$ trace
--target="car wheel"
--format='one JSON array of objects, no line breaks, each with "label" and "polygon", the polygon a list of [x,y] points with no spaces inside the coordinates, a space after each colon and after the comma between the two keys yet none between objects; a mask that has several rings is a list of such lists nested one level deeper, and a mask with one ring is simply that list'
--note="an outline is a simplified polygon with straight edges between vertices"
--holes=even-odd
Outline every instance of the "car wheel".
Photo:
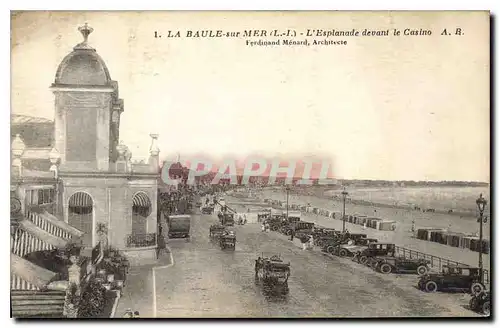
[{"label": "car wheel", "polygon": [[333,246],[328,246],[326,249],[326,250],[329,254],[333,254],[335,249],[334,248]]},{"label": "car wheel", "polygon": [[367,264],[366,263],[368,260],[367,256],[361,256],[359,259],[359,263],[363,264]]},{"label": "car wheel", "polygon": [[432,281],[428,281],[425,285],[425,290],[430,293],[435,292],[437,291],[438,287],[436,283],[437,282]]},{"label": "car wheel", "polygon": [[391,273],[392,269],[392,268],[389,264],[385,263],[380,266],[380,272],[385,273],[383,274],[387,274]]},{"label": "car wheel", "polygon": [[476,311],[478,306],[478,301],[477,297],[473,296],[470,300],[469,305],[470,310]]},{"label": "car wheel", "polygon": [[417,267],[417,274],[421,276],[427,274],[428,270],[428,268],[427,267],[422,265],[422,266]]},{"label": "car wheel", "polygon": [[482,313],[487,316],[490,316],[490,301],[487,301],[483,304],[482,309]]},{"label": "car wheel", "polygon": [[474,282],[471,287],[471,291],[472,295],[476,296],[480,294],[484,289],[484,287],[481,283],[477,282]]},{"label": "car wheel", "polygon": [[339,256],[344,257],[346,257],[348,255],[347,250],[343,249],[342,248],[339,252]]}]

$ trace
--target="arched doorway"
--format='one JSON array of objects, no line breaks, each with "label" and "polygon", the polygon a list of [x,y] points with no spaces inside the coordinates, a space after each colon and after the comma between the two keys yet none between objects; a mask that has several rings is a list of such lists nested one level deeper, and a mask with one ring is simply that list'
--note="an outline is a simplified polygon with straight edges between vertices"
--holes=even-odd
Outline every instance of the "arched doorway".
[{"label": "arched doorway", "polygon": [[83,245],[87,247],[92,247],[93,233],[93,202],[92,197],[88,194],[84,192],[77,192],[71,196],[68,202],[68,224],[84,232],[82,239]]},{"label": "arched doorway", "polygon": [[143,192],[139,192],[134,195],[133,199],[132,210],[132,236],[145,235],[147,232],[147,217],[151,214],[152,208],[151,202],[147,194]]}]

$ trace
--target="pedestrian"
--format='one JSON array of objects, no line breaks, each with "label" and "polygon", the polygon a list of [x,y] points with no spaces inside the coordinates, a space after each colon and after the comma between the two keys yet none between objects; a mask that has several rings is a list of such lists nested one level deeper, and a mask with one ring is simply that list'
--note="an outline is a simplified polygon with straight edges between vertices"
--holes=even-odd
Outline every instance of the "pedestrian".
[{"label": "pedestrian", "polygon": [[293,227],[290,231],[290,240],[293,241],[295,236],[295,230]]},{"label": "pedestrian", "polygon": [[159,257],[162,252],[166,252],[166,244],[165,239],[162,233],[158,235],[157,246],[156,251],[157,259],[159,259]]},{"label": "pedestrian", "polygon": [[261,225],[261,228],[262,232],[265,232],[265,230],[266,226],[265,228],[266,223],[264,220]]},{"label": "pedestrian", "polygon": [[309,239],[307,235],[302,235],[300,238],[302,245],[302,249],[305,250],[307,249],[307,245],[308,239]]}]

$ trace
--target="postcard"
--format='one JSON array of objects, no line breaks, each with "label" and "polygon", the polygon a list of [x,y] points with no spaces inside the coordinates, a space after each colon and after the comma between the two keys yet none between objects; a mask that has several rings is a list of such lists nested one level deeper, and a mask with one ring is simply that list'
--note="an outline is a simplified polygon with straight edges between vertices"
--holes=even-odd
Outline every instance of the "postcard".
[{"label": "postcard", "polygon": [[11,318],[400,318],[473,317],[479,319],[490,318],[490,287],[493,278],[490,265],[490,13],[486,11],[302,11],[184,11],[98,12],[20,11],[11,13],[11,221]]}]

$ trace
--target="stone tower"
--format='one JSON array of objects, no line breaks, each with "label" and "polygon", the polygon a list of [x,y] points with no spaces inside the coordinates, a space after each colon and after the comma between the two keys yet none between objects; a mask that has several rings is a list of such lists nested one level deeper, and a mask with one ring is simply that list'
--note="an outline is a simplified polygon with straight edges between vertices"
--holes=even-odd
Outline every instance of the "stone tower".
[{"label": "stone tower", "polygon": [[72,51],[63,59],[56,72],[55,80],[51,88],[55,96],[55,148],[61,153],[61,171],[114,171],[117,158],[117,148],[119,137],[120,116],[123,111],[123,100],[119,99],[117,82],[112,80],[106,65],[95,49],[88,44],[88,38],[93,29],[86,24],[78,29],[83,36],[83,41],[75,46]]}]

